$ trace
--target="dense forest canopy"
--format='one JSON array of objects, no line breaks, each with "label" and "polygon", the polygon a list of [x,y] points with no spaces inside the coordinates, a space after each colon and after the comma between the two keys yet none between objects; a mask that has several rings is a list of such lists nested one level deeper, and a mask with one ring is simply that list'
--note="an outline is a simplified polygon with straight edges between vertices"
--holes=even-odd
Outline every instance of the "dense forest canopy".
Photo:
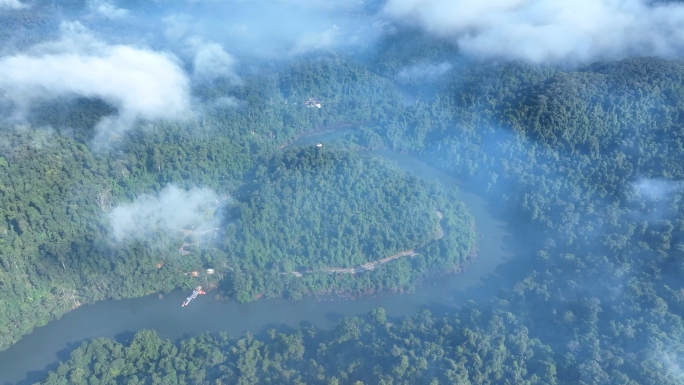
[{"label": "dense forest canopy", "polygon": [[[294,268],[312,269],[326,266],[325,253],[308,256],[306,264],[291,250],[284,252],[262,237],[233,243],[232,228],[220,220],[236,209],[232,195],[269,183],[259,172],[262,162],[303,133],[382,120],[401,105],[399,93],[390,80],[381,77],[351,58],[334,53],[305,56],[296,60],[261,62],[253,75],[246,75],[237,82],[224,77],[194,85],[193,94],[204,105],[185,120],[161,119],[141,123],[103,138],[98,131],[99,123],[122,111],[100,97],[58,97],[31,104],[25,123],[7,123],[0,133],[2,149],[0,160],[3,220],[0,230],[0,258],[3,268],[0,285],[4,300],[0,304],[0,325],[8,331],[0,336],[0,347],[7,348],[23,335],[78,306],[107,298],[121,299],[194,286],[199,282],[221,289],[221,296],[249,301],[263,295],[299,298],[306,293],[367,293],[411,290],[429,271],[436,274],[457,270],[473,254],[474,236],[471,219],[455,199],[424,197],[422,217],[391,223],[396,226],[412,226],[410,239],[402,231],[376,240],[372,256],[346,255],[328,267],[350,267],[425,246],[438,229],[437,206],[447,215],[441,223],[445,236],[414,258],[404,258],[363,275],[332,276],[320,270],[299,279],[291,273]],[[168,199],[169,187],[190,190],[194,188],[212,189],[217,199],[213,220],[205,222],[221,229],[207,233],[205,228],[187,228],[207,213],[195,213],[184,222],[169,214],[180,205],[191,211],[196,203],[206,206],[209,202],[185,202]],[[332,241],[335,255],[366,246],[352,238]],[[389,202],[383,210],[366,213],[367,222],[388,224]],[[401,180],[400,172],[383,163],[376,177]],[[62,39],[84,39],[82,26],[69,25]],[[145,219],[132,213],[148,203],[158,208]],[[321,189],[317,199],[334,201],[339,191]],[[50,24],[50,13],[19,11]],[[379,198],[388,202],[402,198],[387,188]],[[291,228],[305,227],[308,219],[299,217],[288,222]],[[117,208],[131,204],[127,218],[113,215]],[[409,186],[427,194],[428,189],[414,177]],[[217,275],[194,277],[190,273],[213,269]],[[309,108],[305,103],[314,96],[324,108]],[[38,39],[40,28],[26,28],[26,35]],[[120,234],[145,234],[149,237],[116,238]],[[377,162],[369,164],[365,173],[371,176]],[[244,249],[265,244],[258,253]],[[123,221],[132,227],[118,231]],[[289,206],[274,202],[279,210]],[[405,189],[406,198],[414,193]]]},{"label": "dense forest canopy", "polygon": [[459,317],[435,317],[425,310],[398,323],[387,322],[384,309],[378,307],[363,318],[343,319],[333,331],[324,332],[308,327],[294,334],[278,333],[274,328],[260,338],[249,335],[237,339],[224,335],[202,335],[185,340],[178,346],[162,340],[152,331],[141,331],[126,345],[103,339],[85,343],[73,352],[70,360],[51,373],[44,384],[49,385],[76,384],[153,384],[229,383],[242,384],[408,384],[473,383],[521,384],[556,384],[557,379],[550,349],[529,335],[513,314],[505,312],[484,312],[471,308],[462,310]]},{"label": "dense forest canopy", "polygon": [[[326,266],[352,267],[369,261],[386,257],[383,252],[394,253],[423,246],[437,238],[439,223],[437,192],[414,177],[383,163],[378,158],[363,158],[352,152],[330,150],[326,147],[312,146],[285,152],[259,168],[253,183],[256,187],[249,199],[239,210],[238,219],[239,239],[225,239],[228,249],[245,255],[247,247],[253,250],[246,257],[262,268],[275,262],[287,264],[295,268],[310,268]],[[258,246],[250,244],[250,240],[263,240],[269,237],[275,238],[269,242]]]},{"label": "dense forest canopy", "polygon": [[[680,62],[656,59],[632,59],[618,62],[595,64],[569,72],[519,65],[480,67],[465,72],[452,85],[452,93],[434,102],[433,107],[416,105],[400,118],[376,128],[389,147],[420,152],[431,162],[468,178],[513,218],[524,221],[539,234],[533,240],[538,264],[525,280],[501,294],[502,307],[534,321],[531,331],[549,343],[556,353],[560,381],[592,383],[629,383],[629,378],[640,383],[676,383],[680,381],[681,333],[682,248],[681,169],[681,85],[682,67]],[[430,122],[422,132],[414,129],[419,123],[406,115]],[[448,107],[435,114],[434,105]],[[600,356],[613,356],[615,360],[603,360]],[[668,365],[657,358],[667,356]]]},{"label": "dense forest canopy", "polygon": [[[83,344],[44,383],[354,383],[671,384],[684,382],[684,64],[674,53],[681,43],[657,31],[677,29],[678,2],[629,1],[645,25],[658,24],[668,28],[646,30],[609,22],[619,51],[598,38],[588,50],[578,50],[571,36],[549,51],[534,35],[526,50],[515,42],[483,49],[481,43],[500,27],[472,22],[470,41],[459,34],[465,27],[450,19],[427,29],[429,12],[416,12],[421,1],[385,2],[385,13],[409,19],[409,26],[392,22],[355,25],[373,45],[324,45],[346,34],[350,24],[291,44],[284,33],[280,51],[252,52],[246,44],[230,46],[243,54],[241,64],[232,65],[228,53],[190,33],[202,34],[192,17],[173,19],[170,10],[163,27],[133,18],[96,22],[99,9],[80,2],[40,3],[3,13],[0,40],[8,54],[32,45],[25,57],[47,50],[54,53],[78,40],[102,57],[118,57],[116,45],[142,30],[160,34],[148,44],[176,52],[193,84],[159,82],[193,95],[178,102],[193,112],[181,119],[131,102],[130,92],[80,94],[55,78],[41,89],[56,93],[24,107],[27,117],[4,120],[0,132],[0,297],[0,349],[10,346],[25,334],[80,305],[107,298],[122,299],[204,283],[225,297],[249,302],[262,295],[292,298],[321,293],[360,294],[409,290],[428,276],[458,270],[471,258],[475,243],[472,217],[454,195],[365,152],[381,148],[413,154],[465,182],[468,188],[487,198],[526,246],[513,261],[532,258],[523,278],[488,301],[472,303],[443,317],[424,312],[402,320],[387,319],[380,308],[365,318],[344,319],[331,333],[313,328],[237,338],[221,335],[188,337],[174,344],[146,330],[125,345],[102,339]],[[148,236],[117,239],[112,232],[112,212],[145,204],[156,208]],[[214,192],[188,204],[186,223],[166,216],[167,191],[184,191],[191,199],[199,188]],[[302,134],[344,127],[354,131],[340,142],[316,146],[290,146]],[[355,274],[324,269],[351,269],[410,249],[416,252]],[[634,15],[625,9],[600,1],[599,14]],[[599,37],[608,32],[595,22],[596,31],[572,24],[568,30]],[[222,72],[208,72],[200,58],[222,58]],[[80,25],[60,23],[60,16],[90,12]],[[137,9],[147,22],[164,6],[157,3]],[[3,97],[18,97],[12,83],[2,79]],[[167,65],[166,59],[142,50],[143,43],[130,49]],[[87,28],[120,37],[120,42],[107,42]],[[210,268],[217,274],[197,278],[188,273]],[[370,4],[358,12],[364,15],[382,5]],[[181,34],[174,45],[164,41],[173,33]],[[188,14],[206,12],[198,3]],[[504,11],[500,25],[512,26]],[[131,125],[126,113],[142,117]],[[14,100],[1,111],[15,111]],[[2,69],[13,62],[0,58]],[[136,9],[130,1],[118,5]]]},{"label": "dense forest canopy", "polygon": [[[381,89],[382,79],[348,61],[322,58],[313,63],[306,61],[293,63],[289,75],[277,73],[263,77],[256,77],[230,89],[249,102],[243,107],[215,107],[197,120],[179,123],[165,122],[128,131],[118,139],[108,151],[91,150],[92,124],[100,116],[100,110],[79,107],[101,104],[78,100],[69,105],[44,104],[40,119],[51,118],[55,128],[13,127],[3,131],[2,179],[5,219],[0,245],[5,251],[0,256],[7,273],[22,271],[24,279],[8,279],[2,289],[10,300],[2,302],[5,325],[10,332],[0,337],[3,347],[11,344],[37,324],[42,324],[76,306],[99,299],[138,296],[176,287],[191,287],[194,283],[183,274],[203,268],[219,269],[225,291],[243,300],[252,300],[266,291],[269,296],[282,295],[285,285],[282,279],[270,280],[272,287],[264,288],[264,277],[274,273],[273,266],[239,260],[238,267],[228,260],[230,253],[244,246],[227,241],[224,248],[209,234],[202,239],[179,231],[189,223],[179,223],[172,233],[157,231],[152,239],[140,239],[112,242],[110,211],[117,206],[164,190],[169,184],[188,189],[195,186],[205,187],[228,196],[245,188],[270,182],[259,173],[260,161],[299,134],[326,127],[378,119],[377,113],[386,105],[368,98]],[[418,234],[407,240],[395,234],[392,241],[376,245],[375,255],[389,256],[401,246],[409,249],[426,245],[427,233],[434,235],[437,224],[436,202],[422,216],[431,215],[431,221],[411,222]],[[446,239],[464,241],[448,259],[452,269],[469,256],[473,245],[472,227],[465,218]],[[326,87],[315,90],[317,95],[338,95],[330,99],[321,99],[328,109],[306,108],[302,94],[310,94],[302,75]],[[330,284],[308,283],[313,277],[306,277],[307,283],[294,283],[294,295],[331,290]],[[280,253],[249,257],[254,261],[268,257],[280,267],[296,260],[297,256]],[[381,286],[387,289],[410,288],[422,274],[394,280]],[[324,80],[343,77],[345,73],[354,78],[354,83],[336,93],[336,83]],[[349,239],[337,244],[337,253],[359,247],[355,240]],[[376,286],[366,277],[364,283],[356,282],[354,292],[360,292]],[[178,246],[198,243],[208,245],[201,249],[191,246],[178,257]],[[333,201],[338,191],[330,190],[317,198]],[[253,283],[245,282],[241,274],[246,271],[258,280]],[[217,209],[219,217],[232,208],[228,202]],[[381,169],[393,176],[400,172],[385,164]],[[324,265],[312,257],[306,268]],[[351,109],[344,102],[360,107],[347,114],[340,113]],[[425,189],[417,180],[412,180],[413,188]],[[398,199],[392,190],[391,197],[380,196],[382,200]],[[282,95],[286,92],[296,102],[290,103]],[[267,239],[255,239],[253,245],[264,244]],[[334,289],[342,293],[349,284]],[[374,211],[369,217],[387,214]],[[366,172],[370,176],[374,170],[372,164]],[[387,89],[388,103],[393,94]],[[289,207],[279,203],[279,210]],[[468,215],[461,210],[456,216]],[[20,318],[34,321],[18,322]],[[379,217],[370,221],[387,220]]]},{"label": "dense forest canopy", "polygon": [[[224,246],[241,278],[234,281],[235,297],[243,301],[250,298],[249,293],[266,293],[270,296],[280,292],[279,286],[287,285],[289,294],[299,297],[304,289],[310,292],[335,291],[373,292],[379,289],[408,290],[427,272],[446,273],[458,270],[474,254],[475,238],[473,222],[465,207],[457,202],[453,194],[448,195],[437,186],[425,182],[376,157],[361,156],[355,152],[326,145],[321,147],[310,146],[285,150],[257,167],[256,176],[245,189],[243,201],[233,206],[234,216],[225,230]],[[408,251],[419,253],[371,271],[360,266]],[[320,277],[336,268],[343,274],[349,274],[351,268],[366,271],[363,278]]]}]

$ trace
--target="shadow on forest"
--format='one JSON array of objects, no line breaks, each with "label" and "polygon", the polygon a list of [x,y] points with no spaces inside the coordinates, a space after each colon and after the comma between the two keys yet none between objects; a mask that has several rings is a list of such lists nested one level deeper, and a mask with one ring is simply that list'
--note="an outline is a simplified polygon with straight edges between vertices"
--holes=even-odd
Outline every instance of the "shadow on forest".
[{"label": "shadow on forest", "polygon": [[96,133],[95,127],[102,118],[116,113],[116,109],[100,99],[80,97],[80,98],[45,101],[34,106],[28,115],[30,124],[36,127],[52,127],[62,134],[70,134],[79,141],[85,143],[90,142],[94,137]]}]

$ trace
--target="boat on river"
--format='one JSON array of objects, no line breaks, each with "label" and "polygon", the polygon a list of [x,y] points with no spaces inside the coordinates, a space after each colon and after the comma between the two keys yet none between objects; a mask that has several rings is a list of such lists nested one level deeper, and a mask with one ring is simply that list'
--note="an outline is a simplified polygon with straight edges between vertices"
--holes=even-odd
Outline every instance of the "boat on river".
[{"label": "boat on river", "polygon": [[204,290],[203,292],[202,290],[202,286],[197,286],[190,296],[186,298],[186,300],[182,303],[182,307],[183,307],[187,306],[190,302],[198,296],[198,295],[205,294]]}]

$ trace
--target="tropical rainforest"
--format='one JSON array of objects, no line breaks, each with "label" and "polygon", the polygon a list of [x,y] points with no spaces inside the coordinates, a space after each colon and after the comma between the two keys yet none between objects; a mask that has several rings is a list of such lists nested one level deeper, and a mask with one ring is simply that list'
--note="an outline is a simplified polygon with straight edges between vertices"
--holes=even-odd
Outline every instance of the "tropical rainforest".
[{"label": "tropical rainforest", "polygon": [[160,339],[153,330],[139,331],[126,346],[103,338],[85,343],[73,352],[70,359],[49,375],[44,384],[54,385],[71,384],[187,384],[191,383],[278,384],[410,384],[469,383],[546,384],[555,383],[556,375],[551,349],[529,335],[512,314],[503,312],[483,312],[472,308],[463,309],[458,316],[435,318],[427,309],[398,323],[388,322],[383,308],[377,308],[366,316],[343,319],[332,331],[321,331],[314,328],[305,328],[296,333],[279,333],[274,329],[269,329],[261,339],[249,334],[240,338],[231,338],[225,334],[215,336],[204,334],[184,340],[178,345]]},{"label": "tropical rainforest", "polygon": [[[83,304],[190,288],[201,282],[226,298],[248,303],[262,296],[297,300],[306,295],[374,295],[410,291],[436,275],[458,272],[477,262],[477,223],[452,191],[413,175],[373,153],[381,148],[412,155],[461,180],[469,189],[485,198],[525,247],[512,247],[524,275],[490,298],[444,312],[424,310],[413,316],[393,320],[379,307],[364,317],[342,319],[332,331],[309,327],[241,336],[203,334],[174,341],[162,340],[152,331],[141,331],[125,344],[102,338],[83,343],[54,371],[45,375],[45,384],[307,384],[682,384],[684,374],[684,61],[675,58],[631,57],[565,66],[468,58],[452,44],[412,28],[383,36],[371,50],[344,49],[316,51],[284,60],[260,59],[242,69],[240,82],[221,77],[194,86],[192,92],[202,109],[186,120],[158,119],[109,136],[102,150],[96,125],[115,110],[105,99],[85,96],[37,102],[21,124],[5,124],[0,134],[0,349],[8,348],[28,332]],[[170,184],[186,192],[198,187],[215,190],[196,227],[181,222],[173,231],[156,230],[147,235],[118,238],[112,229],[112,213],[145,197],[162,196]],[[27,44],[37,39],[26,30],[48,28],[39,9],[27,9],[6,17],[8,25],[26,23],[20,39]],[[352,132],[321,146],[299,144],[297,139],[313,132],[344,129]],[[447,61],[453,64],[413,76],[404,69]],[[412,252],[382,264],[378,261],[406,251]],[[188,274],[210,268],[217,274]]]},{"label": "tropical rainforest", "polygon": [[[247,301],[258,293],[274,296],[286,289],[289,296],[301,298],[303,292],[338,291],[368,294],[384,290],[408,290],[426,273],[448,273],[458,270],[472,255],[475,244],[474,225],[464,206],[437,186],[425,182],[376,157],[363,157],[352,151],[331,150],[311,146],[285,151],[259,167],[252,183],[254,190],[248,192],[245,201],[235,207],[235,222],[226,227],[224,241],[227,254],[235,256],[233,290],[238,300]],[[420,253],[372,268],[373,273],[357,278],[347,270],[408,250]],[[348,276],[331,277],[333,270]]]}]

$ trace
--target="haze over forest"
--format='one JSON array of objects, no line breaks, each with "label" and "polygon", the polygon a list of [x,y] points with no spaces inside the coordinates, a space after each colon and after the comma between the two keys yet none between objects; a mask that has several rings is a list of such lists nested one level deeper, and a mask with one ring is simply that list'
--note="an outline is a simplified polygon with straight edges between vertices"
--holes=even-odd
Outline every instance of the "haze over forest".
[{"label": "haze over forest", "polygon": [[[684,3],[673,0],[337,0],[0,0],[0,350],[10,349],[34,330],[91,303],[165,294],[202,285],[209,295],[196,300],[249,303],[276,298],[298,301],[307,297],[339,301],[408,294],[444,275],[462,273],[484,261],[477,244],[496,241],[483,236],[482,222],[454,190],[401,167],[385,154],[407,154],[459,180],[462,188],[487,200],[490,215],[506,223],[509,271],[497,270],[495,294],[475,296],[460,307],[443,308],[428,300],[417,314],[401,318],[388,316],[383,308],[338,321],[331,331],[304,324],[298,329],[272,329],[256,335],[201,334],[165,341],[152,330],[140,330],[126,342],[100,338],[70,348],[70,357],[28,377],[45,384],[571,384],[684,384]],[[333,138],[317,145],[303,142],[319,132]]]}]

